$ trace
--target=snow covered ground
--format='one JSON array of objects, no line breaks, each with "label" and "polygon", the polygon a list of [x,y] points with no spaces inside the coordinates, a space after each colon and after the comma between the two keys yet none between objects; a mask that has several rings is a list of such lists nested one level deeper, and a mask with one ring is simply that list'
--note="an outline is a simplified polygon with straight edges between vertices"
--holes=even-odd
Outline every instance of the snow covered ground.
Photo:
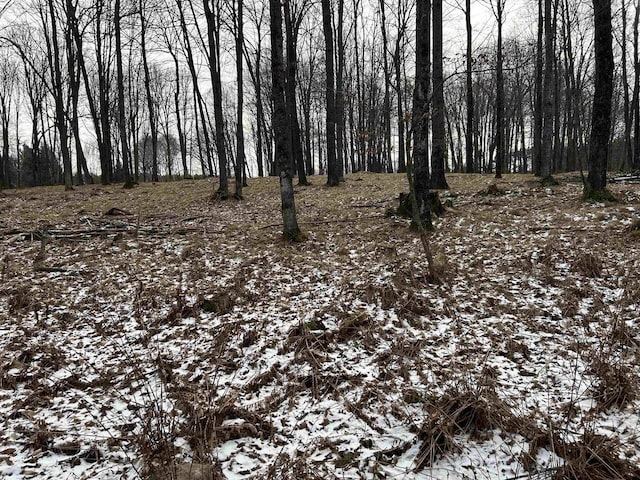
[{"label": "snow covered ground", "polygon": [[129,192],[114,186],[87,186],[72,192],[46,188],[0,193],[2,257],[0,295],[0,478],[122,478],[423,479],[632,478],[640,466],[640,351],[640,233],[631,227],[640,222],[640,184],[611,185],[621,203],[608,205],[581,202],[581,185],[568,176],[556,187],[543,187],[530,176],[510,175],[498,183],[498,196],[484,192],[492,176],[450,175],[451,190],[440,194],[450,206],[430,238],[439,279],[430,278],[420,242],[403,218],[385,215],[407,183],[403,175],[353,174],[337,190],[324,187],[322,178],[315,178],[313,187],[297,187],[297,206],[306,240],[297,246],[284,242],[279,232],[277,179],[251,180],[244,202],[209,203],[212,185],[206,181],[142,185]]}]

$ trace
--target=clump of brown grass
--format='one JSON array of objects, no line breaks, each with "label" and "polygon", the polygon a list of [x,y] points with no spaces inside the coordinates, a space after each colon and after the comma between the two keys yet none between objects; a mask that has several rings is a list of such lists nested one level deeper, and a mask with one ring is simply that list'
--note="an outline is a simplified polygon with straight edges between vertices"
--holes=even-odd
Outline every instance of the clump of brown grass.
[{"label": "clump of brown grass", "polygon": [[466,385],[461,388],[453,388],[448,391],[429,406],[429,417],[422,427],[418,436],[422,443],[415,465],[415,472],[430,466],[439,458],[447,453],[457,449],[454,439],[455,435],[467,433],[477,437],[482,433],[500,426],[509,425],[513,420],[513,416],[507,405],[489,388],[473,388]]},{"label": "clump of brown grass", "polygon": [[13,291],[10,295],[8,305],[10,313],[15,313],[28,307],[31,305],[31,297],[30,292],[28,288],[24,286],[20,286]]},{"label": "clump of brown grass", "polygon": [[621,459],[618,454],[619,444],[613,439],[589,432],[584,434],[581,441],[567,444],[561,441],[556,443],[556,453],[564,459],[564,464],[554,473],[553,480],[594,480],[637,479],[640,475],[640,469],[629,462]]},{"label": "clump of brown grass", "polygon": [[606,359],[601,356],[595,360],[591,366],[591,371],[597,379],[594,390],[594,397],[597,403],[597,411],[605,411],[615,407],[618,408],[623,408],[635,399],[637,394],[637,383],[630,368],[619,362],[615,363],[610,359]]},{"label": "clump of brown grass", "polygon": [[602,276],[603,264],[600,258],[591,252],[586,253],[582,253],[575,258],[572,265],[572,270],[585,276],[592,278],[597,278]]}]

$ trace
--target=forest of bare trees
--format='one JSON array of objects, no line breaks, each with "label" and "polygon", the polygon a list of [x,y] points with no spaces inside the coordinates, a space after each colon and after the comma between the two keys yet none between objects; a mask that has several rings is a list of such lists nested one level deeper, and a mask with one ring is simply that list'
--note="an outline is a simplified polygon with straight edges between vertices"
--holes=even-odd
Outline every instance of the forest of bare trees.
[{"label": "forest of bare trees", "polygon": [[[416,174],[427,174],[430,188],[447,188],[445,172],[494,173],[533,172],[545,179],[560,171],[587,170],[590,146],[608,151],[608,169],[640,169],[640,55],[638,44],[639,5],[624,0],[611,3],[614,65],[610,133],[598,140],[591,134],[594,98],[598,27],[594,27],[594,5],[576,0],[540,0],[537,6],[509,0],[455,3],[403,0],[296,0],[282,4],[282,107],[273,74],[272,5],[256,0],[33,0],[6,5],[0,20],[0,124],[2,131],[0,185],[10,187],[63,183],[70,190],[74,184],[154,181],[199,175],[219,177],[215,197],[230,196],[229,179],[234,178],[238,198],[248,176],[278,175],[283,167],[278,142],[286,149],[290,172],[304,186],[309,174],[328,174],[328,185],[337,185],[347,172],[403,172],[418,140],[424,159],[415,158]],[[416,30],[423,38],[423,59],[416,60]],[[286,122],[289,139],[278,139],[277,120]],[[471,18],[485,17],[484,29],[475,31]],[[426,74],[417,98],[415,92],[418,73]],[[414,130],[417,121],[426,122],[422,134]],[[424,120],[416,119],[416,99],[424,104],[418,109]]]}]

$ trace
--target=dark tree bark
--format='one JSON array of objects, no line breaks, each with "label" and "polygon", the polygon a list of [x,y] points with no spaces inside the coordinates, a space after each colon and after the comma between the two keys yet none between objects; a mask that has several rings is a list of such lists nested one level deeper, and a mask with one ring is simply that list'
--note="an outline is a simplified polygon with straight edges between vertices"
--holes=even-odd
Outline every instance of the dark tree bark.
[{"label": "dark tree bark", "polygon": [[130,169],[129,156],[130,158],[126,125],[125,105],[124,90],[124,80],[122,56],[122,50],[120,18],[120,0],[115,0],[114,11],[114,30],[116,45],[116,61],[117,77],[116,81],[117,85],[118,109],[118,125],[120,136],[120,146],[124,175],[124,188],[133,188],[133,183]]},{"label": "dark tree bark", "polygon": [[632,102],[632,106],[634,129],[633,158],[633,169],[640,169],[640,59],[639,36],[640,12],[640,4],[636,4],[636,8],[633,26],[633,38],[634,88]]},{"label": "dark tree bark", "polygon": [[632,120],[630,108],[630,98],[627,63],[628,58],[627,51],[627,17],[626,2],[623,0],[621,3],[622,28],[621,47],[622,78],[623,90],[623,100],[624,104],[623,108],[624,124],[624,153],[623,155],[621,169],[625,169],[632,164],[632,147],[631,136]]},{"label": "dark tree bark", "polygon": [[[207,124],[207,120],[203,106],[204,102],[199,86],[198,77],[195,64],[194,56],[183,8],[182,0],[176,0],[180,21],[180,25],[183,37],[185,53],[193,87],[195,103],[194,112],[197,124],[196,129],[198,136],[201,128],[204,141],[204,145],[206,164],[208,168],[209,176],[213,176],[212,154],[211,141]],[[199,148],[202,148],[202,143],[198,141]]]},{"label": "dark tree bark", "polygon": [[144,0],[140,0],[138,5],[139,9],[140,23],[140,27],[141,53],[144,72],[144,84],[146,96],[150,130],[151,136],[152,158],[152,166],[151,177],[153,182],[159,182],[158,171],[158,134],[157,121],[154,100],[151,91],[151,79],[149,65],[147,56],[146,39],[147,25],[145,15],[145,5]]},{"label": "dark tree bark", "polygon": [[544,66],[543,53],[544,19],[543,10],[543,0],[538,0],[538,23],[537,36],[536,59],[534,119],[533,169],[534,175],[541,176],[543,149],[542,148],[543,112],[543,70]]},{"label": "dark tree bark", "polygon": [[504,164],[505,154],[505,140],[504,136],[505,132],[504,109],[504,88],[502,30],[503,28],[503,0],[496,0],[496,17],[498,25],[497,51],[496,66],[496,126],[495,139],[496,153],[495,178],[501,178]]},{"label": "dark tree bark", "polygon": [[543,115],[542,146],[542,152],[540,168],[540,176],[543,182],[553,181],[552,176],[553,127],[553,117],[554,109],[552,92],[553,81],[554,46],[553,44],[554,32],[552,24],[552,4],[551,0],[544,0],[544,15],[545,47],[543,97]]},{"label": "dark tree bark", "polygon": [[56,15],[54,8],[53,2],[49,0],[48,5],[51,27],[51,31],[47,32],[48,28],[46,24],[46,15],[41,10],[41,15],[45,32],[45,41],[47,46],[49,65],[51,76],[51,85],[55,106],[55,117],[57,130],[60,138],[60,146],[62,154],[65,190],[73,190],[72,166],[69,148],[69,139],[67,125],[67,112],[65,108],[64,91],[64,86],[62,82],[61,63],[61,58]]},{"label": "dark tree bark", "polygon": [[[105,63],[104,55],[102,23],[102,18],[104,11],[104,0],[98,0],[96,3],[96,32],[95,37],[96,49],[96,59],[98,78],[98,83],[99,119],[101,127],[103,141],[99,145],[99,150],[101,166],[101,184],[110,184],[113,180],[113,154],[112,135],[110,117],[111,102],[109,94],[110,90],[110,82],[108,62]],[[89,90],[88,82],[85,88]]]},{"label": "dark tree bark", "polygon": [[449,189],[445,176],[446,138],[445,111],[443,66],[443,35],[442,0],[433,0],[433,80],[432,119],[432,153],[431,164],[432,168],[430,180],[430,188],[437,189]]},{"label": "dark tree bark", "polygon": [[169,37],[166,31],[164,33],[165,43],[174,63],[174,68],[175,88],[173,97],[176,120],[176,125],[178,136],[180,152],[184,178],[190,177],[187,162],[187,144],[185,130],[183,123],[183,116],[181,112],[183,109],[181,105],[181,91],[182,87],[181,80],[180,65],[177,53],[173,47],[173,39]]},{"label": "dark tree bark", "polygon": [[593,0],[594,14],[595,80],[589,155],[589,171],[585,188],[585,198],[606,198],[606,176],[608,161],[608,150],[611,125],[611,114],[614,66],[613,59],[611,12],[611,0]]},{"label": "dark tree bark", "polygon": [[330,0],[322,0],[322,13],[323,29],[325,41],[326,87],[326,132],[327,154],[327,186],[338,186],[340,181],[336,152],[336,122],[335,99],[334,47],[332,19],[332,13]]},{"label": "dark tree bark", "polygon": [[337,53],[337,71],[335,83],[336,85],[335,95],[336,153],[336,162],[338,181],[344,181],[345,162],[344,161],[345,106],[344,95],[344,78],[345,48],[343,36],[344,10],[344,0],[337,0],[338,4],[337,35],[336,41]]},{"label": "dark tree bark", "polygon": [[212,91],[214,102],[215,140],[218,157],[219,173],[219,188],[213,195],[219,199],[226,199],[229,195],[227,167],[228,166],[227,155],[224,136],[225,127],[224,123],[220,63],[220,30],[219,13],[218,8],[215,3],[211,5],[209,0],[203,0],[205,17],[207,22],[208,54],[209,69],[211,74]]},{"label": "dark tree bark", "polygon": [[298,185],[310,185],[306,178],[306,172],[302,144],[301,132],[298,120],[297,109],[296,87],[297,79],[297,47],[299,30],[306,6],[304,4],[298,12],[292,13],[290,2],[284,2],[286,40],[286,56],[287,60],[286,65],[287,72],[286,93],[286,99],[291,128],[292,155],[293,167],[298,172]]},{"label": "dark tree bark", "polygon": [[429,194],[429,169],[428,146],[429,120],[429,105],[428,100],[430,81],[430,5],[429,0],[418,0],[416,7],[416,60],[415,83],[413,98],[412,127],[413,131],[413,174],[416,206],[421,223],[428,229],[432,228]]},{"label": "dark tree bark", "polygon": [[281,202],[283,222],[283,233],[286,238],[292,241],[302,241],[301,234],[297,221],[291,170],[291,162],[289,157],[290,145],[288,116],[285,98],[285,77],[283,53],[282,14],[280,0],[270,0],[271,52],[273,111],[273,125],[277,160],[279,169]]},{"label": "dark tree bark", "polygon": [[385,0],[380,0],[381,22],[382,46],[382,54],[384,74],[384,87],[383,118],[384,118],[383,129],[384,140],[383,147],[383,164],[389,172],[389,166],[392,162],[391,157],[391,122],[390,77],[391,76],[388,61],[388,45],[386,27]]},{"label": "dark tree bark", "polygon": [[243,26],[244,19],[243,16],[243,0],[237,0],[236,17],[236,36],[235,40],[236,58],[237,94],[236,142],[235,185],[235,199],[242,199],[243,195],[242,191],[244,182],[243,173],[244,175],[245,156],[244,137],[243,114],[244,88],[243,90],[243,45],[244,41]]},{"label": "dark tree bark", "polygon": [[465,14],[466,28],[466,37],[467,41],[466,48],[466,93],[467,107],[466,111],[467,125],[465,136],[466,170],[467,173],[474,173],[474,106],[473,83],[472,66],[473,68],[472,47],[471,3],[471,0],[466,0]]},{"label": "dark tree bark", "polygon": [[[73,133],[75,144],[77,164],[77,184],[83,184],[85,179],[89,183],[93,183],[93,179],[90,174],[80,137],[79,124],[79,114],[78,109],[81,75],[83,75],[84,61],[82,47],[82,42],[79,32],[77,36],[78,29],[76,11],[76,5],[70,0],[66,0],[64,6],[66,19],[65,40],[67,52],[67,71],[69,76],[71,100],[72,104],[71,119],[71,126]],[[95,123],[93,100],[90,96],[87,101],[90,105],[90,109]],[[84,74],[86,80],[86,71]]]}]

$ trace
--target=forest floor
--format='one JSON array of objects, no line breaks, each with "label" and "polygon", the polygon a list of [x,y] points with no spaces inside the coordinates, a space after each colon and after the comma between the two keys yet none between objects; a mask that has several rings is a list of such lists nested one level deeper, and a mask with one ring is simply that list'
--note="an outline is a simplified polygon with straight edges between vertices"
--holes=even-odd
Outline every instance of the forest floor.
[{"label": "forest floor", "polygon": [[576,174],[560,176],[560,185],[545,188],[530,175],[507,175],[496,184],[490,175],[448,175],[451,190],[440,193],[448,207],[430,238],[437,278],[430,276],[418,236],[410,230],[408,221],[388,214],[407,187],[404,175],[350,174],[339,188],[328,189],[323,177],[312,178],[312,187],[296,187],[297,212],[306,238],[301,244],[288,244],[281,236],[277,179],[250,179],[244,201],[211,202],[214,184],[206,180],[141,185],[129,191],[116,186],[85,186],[68,193],[57,187],[0,192],[0,478],[299,479],[591,479],[640,478],[640,184],[621,182],[610,186],[620,203],[584,203]]}]

